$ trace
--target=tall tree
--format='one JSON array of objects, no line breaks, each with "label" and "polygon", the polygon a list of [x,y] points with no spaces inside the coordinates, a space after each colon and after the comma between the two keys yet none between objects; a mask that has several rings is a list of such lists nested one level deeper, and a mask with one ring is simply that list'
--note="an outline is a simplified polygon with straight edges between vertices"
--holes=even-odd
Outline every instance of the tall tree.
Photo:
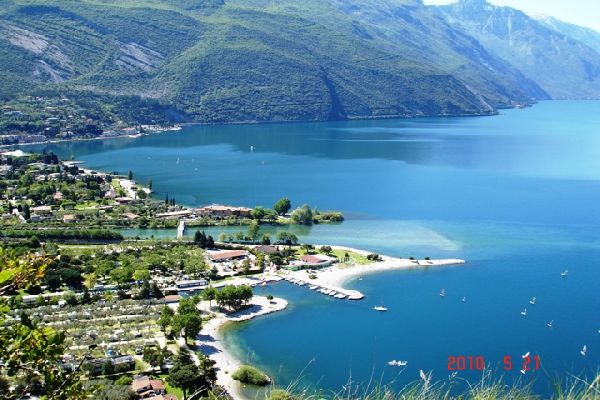
[{"label": "tall tree", "polygon": [[252,241],[256,241],[259,231],[260,228],[258,222],[254,221],[252,221],[248,227],[248,236]]},{"label": "tall tree", "polygon": [[157,323],[161,328],[164,332],[169,326],[171,326],[173,315],[174,317],[174,312],[170,307],[166,306],[162,309],[159,319],[158,319]]},{"label": "tall tree", "polygon": [[306,203],[300,207],[296,209],[292,212],[291,217],[293,221],[300,224],[309,225],[313,223],[313,213],[310,207]]},{"label": "tall tree", "polygon": [[282,231],[277,234],[277,241],[278,241],[284,244],[289,245],[297,244],[298,240],[297,236],[292,233],[286,231]]},{"label": "tall tree", "polygon": [[291,204],[290,200],[286,197],[280,199],[274,204],[273,208],[279,215],[283,215],[287,213],[291,208]]},{"label": "tall tree", "polygon": [[188,399],[188,393],[193,393],[197,391],[201,393],[208,392],[212,386],[200,369],[195,364],[186,350],[182,349],[179,354],[175,359],[173,365],[166,379],[170,385],[180,388],[183,392],[184,400]]},{"label": "tall tree", "polygon": [[187,344],[189,338],[197,336],[201,330],[202,322],[200,315],[197,313],[189,313],[187,314],[178,314],[173,318],[172,323],[174,331],[180,333],[183,337]]},{"label": "tall tree", "polygon": [[212,305],[212,300],[215,300],[217,291],[215,287],[209,286],[209,287],[203,290],[202,295],[203,299],[209,301],[209,307],[213,306]]}]

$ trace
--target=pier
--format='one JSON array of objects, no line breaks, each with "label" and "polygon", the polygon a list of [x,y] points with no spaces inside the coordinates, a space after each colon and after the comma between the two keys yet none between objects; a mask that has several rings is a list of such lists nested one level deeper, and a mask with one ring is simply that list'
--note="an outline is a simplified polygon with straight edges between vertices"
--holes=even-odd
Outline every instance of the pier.
[{"label": "pier", "polygon": [[[465,260],[459,259],[419,260],[401,259],[382,255],[383,261],[357,266],[342,269],[338,267],[334,266],[326,268],[316,271],[312,274],[307,274],[306,271],[299,271],[289,272],[281,277],[294,285],[302,286],[314,291],[333,298],[343,300],[360,300],[364,298],[364,294],[357,290],[347,289],[343,287],[345,281],[354,277],[360,277],[366,274],[389,270],[398,270],[415,269],[465,264]],[[352,249],[352,251],[357,252],[361,250]]]},{"label": "pier", "polygon": [[356,290],[345,289],[340,287],[334,286],[311,283],[309,280],[302,279],[289,277],[284,277],[285,280],[291,283],[301,286],[306,286],[310,289],[320,293],[324,295],[330,296],[337,299],[358,300],[363,299],[364,295],[360,292]]}]

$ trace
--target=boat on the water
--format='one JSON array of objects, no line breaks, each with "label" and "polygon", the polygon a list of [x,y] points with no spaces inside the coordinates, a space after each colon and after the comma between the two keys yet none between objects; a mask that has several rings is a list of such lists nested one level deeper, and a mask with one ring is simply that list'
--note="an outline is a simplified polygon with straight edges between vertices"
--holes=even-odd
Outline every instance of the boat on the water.
[{"label": "boat on the water", "polygon": [[466,296],[462,296],[464,297],[461,299],[461,302],[466,303],[467,299],[466,300]]},{"label": "boat on the water", "polygon": [[441,296],[439,297],[445,297],[446,293],[445,289],[442,288],[439,295]]},{"label": "boat on the water", "polygon": [[568,276],[569,270],[566,270],[562,272],[561,275],[561,276],[566,277]]},{"label": "boat on the water", "polygon": [[384,312],[389,310],[386,307],[382,306],[377,306],[373,307],[374,310]]},{"label": "boat on the water", "polygon": [[388,365],[393,366],[406,366],[408,363],[408,361],[400,360],[392,360],[388,362]]},{"label": "boat on the water", "polygon": [[521,313],[521,315],[526,316],[527,316],[527,309],[525,308]]},{"label": "boat on the water", "polygon": [[527,354],[522,355],[522,358],[525,359],[529,357],[530,357],[530,352],[525,353]]},{"label": "boat on the water", "polygon": [[536,303],[536,298],[535,296],[530,300],[530,304],[535,305]]},{"label": "boat on the water", "polygon": [[586,356],[587,352],[587,347],[585,344],[580,352],[583,355],[581,356]]},{"label": "boat on the water", "polygon": [[551,321],[547,323],[547,326],[550,328],[552,328],[553,324],[553,320],[551,320]]}]

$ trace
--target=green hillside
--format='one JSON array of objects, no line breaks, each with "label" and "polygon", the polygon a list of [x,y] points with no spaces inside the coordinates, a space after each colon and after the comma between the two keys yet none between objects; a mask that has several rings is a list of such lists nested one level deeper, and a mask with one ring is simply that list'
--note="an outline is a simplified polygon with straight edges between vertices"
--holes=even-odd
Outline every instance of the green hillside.
[{"label": "green hillside", "polygon": [[0,0],[0,67],[4,78],[0,84],[0,97],[9,98],[48,89],[80,98],[89,93],[103,106],[107,103],[134,104],[130,101],[121,101],[119,96],[140,96],[142,103],[152,100],[151,108],[168,110],[169,117],[202,122],[313,120],[431,115],[489,114],[496,109],[548,98],[546,92],[509,63],[486,51],[477,40],[450,25],[435,12],[418,1],[382,0],[357,0],[351,3],[339,0],[183,0],[62,0],[53,2],[34,0]]}]

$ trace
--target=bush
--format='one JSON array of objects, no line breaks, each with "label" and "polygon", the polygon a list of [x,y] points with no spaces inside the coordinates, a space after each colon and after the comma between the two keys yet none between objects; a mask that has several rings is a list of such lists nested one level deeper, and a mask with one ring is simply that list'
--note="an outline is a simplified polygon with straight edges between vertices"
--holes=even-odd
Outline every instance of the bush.
[{"label": "bush", "polygon": [[376,261],[380,261],[383,259],[377,254],[369,254],[365,257],[369,260]]},{"label": "bush", "polygon": [[321,246],[320,250],[322,253],[329,254],[333,251],[332,250],[331,246]]},{"label": "bush", "polygon": [[289,393],[285,390],[281,389],[277,389],[272,391],[268,399],[269,400],[296,400],[296,398],[294,397]]},{"label": "bush", "polygon": [[125,375],[124,375],[120,377],[115,381],[115,385],[129,386],[132,382],[132,377]]},{"label": "bush", "polygon": [[243,365],[238,368],[238,370],[232,374],[232,378],[246,384],[250,384],[260,386],[266,385],[270,383],[270,379],[267,375],[256,368],[248,365]]}]

